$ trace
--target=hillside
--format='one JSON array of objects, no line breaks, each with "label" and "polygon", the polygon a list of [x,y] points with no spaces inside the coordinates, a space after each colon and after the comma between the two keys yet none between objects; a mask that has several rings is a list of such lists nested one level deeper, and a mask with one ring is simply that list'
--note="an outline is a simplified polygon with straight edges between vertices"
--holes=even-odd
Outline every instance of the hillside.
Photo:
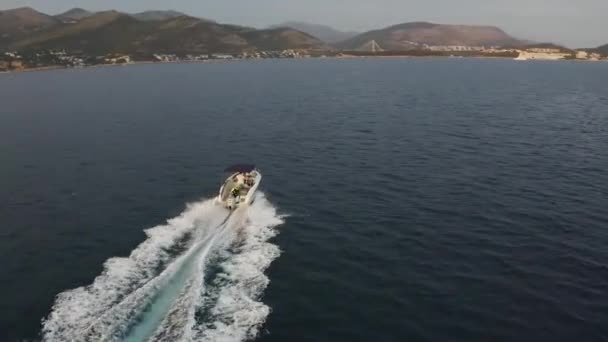
[{"label": "hillside", "polygon": [[91,16],[95,14],[94,13],[83,9],[81,8],[74,8],[55,16],[57,19],[63,22],[69,23],[70,22],[78,21]]},{"label": "hillside", "polygon": [[127,17],[127,16],[115,11],[109,11],[105,12],[100,12],[83,19],[76,23],[72,24],[68,24],[56,25],[45,31],[41,31],[15,42],[9,46],[12,49],[40,48],[51,49],[60,49],[69,48],[70,44],[70,40],[77,39],[82,39],[78,44],[87,45],[91,41],[84,39],[88,33],[103,28],[119,19]]},{"label": "hillside", "polygon": [[60,22],[54,17],[38,12],[31,8],[26,7],[9,10],[0,11],[0,51],[4,45],[5,46],[26,36],[40,32],[57,25]]},{"label": "hillside", "polygon": [[485,26],[444,25],[422,22],[412,22],[393,26],[378,30],[370,31],[336,44],[336,47],[347,50],[356,50],[362,48],[371,41],[375,40],[383,50],[408,50],[419,48],[420,43],[434,46],[443,45],[491,46],[517,45],[521,43],[497,27]]},{"label": "hillside", "polygon": [[149,55],[155,53],[197,54],[214,53],[237,53],[247,50],[278,50],[323,47],[323,43],[310,35],[291,29],[259,30],[231,25],[225,25],[187,16],[183,16],[162,20],[139,20],[130,15],[114,11],[108,11],[94,14],[76,22],[55,24],[47,29],[11,42],[6,48],[17,50],[61,49],[95,55],[101,55],[111,53],[125,53],[137,55]]},{"label": "hillside", "polygon": [[289,28],[274,28],[276,29],[256,30],[252,30],[242,33],[242,36],[253,46],[255,46],[262,50],[283,50],[285,47],[301,49],[317,49],[326,48],[326,45],[318,39],[306,33]]},{"label": "hillside", "polygon": [[0,30],[25,30],[38,28],[51,26],[56,24],[57,20],[51,16],[39,12],[28,7],[19,8],[10,10],[0,11]]},{"label": "hillside", "polygon": [[331,44],[346,40],[356,36],[359,33],[355,32],[346,32],[335,29],[329,26],[313,24],[301,22],[284,22],[284,23],[271,27],[273,28],[286,27],[292,28],[299,31],[304,32],[325,42]]},{"label": "hillside", "polygon": [[608,44],[601,46],[596,48],[595,50],[601,54],[605,56],[608,56]]}]

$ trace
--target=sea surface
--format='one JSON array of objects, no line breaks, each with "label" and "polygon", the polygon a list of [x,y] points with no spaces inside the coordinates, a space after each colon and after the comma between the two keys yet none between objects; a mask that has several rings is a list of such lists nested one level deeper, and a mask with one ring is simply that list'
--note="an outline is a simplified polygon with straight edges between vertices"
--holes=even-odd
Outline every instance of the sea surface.
[{"label": "sea surface", "polygon": [[[263,341],[607,341],[608,329],[608,63],[549,62],[467,59],[403,59],[309,60],[147,65],[0,75],[0,341],[181,341]],[[230,216],[211,202],[223,179],[225,166],[241,162],[255,162],[265,175],[255,205]]]}]

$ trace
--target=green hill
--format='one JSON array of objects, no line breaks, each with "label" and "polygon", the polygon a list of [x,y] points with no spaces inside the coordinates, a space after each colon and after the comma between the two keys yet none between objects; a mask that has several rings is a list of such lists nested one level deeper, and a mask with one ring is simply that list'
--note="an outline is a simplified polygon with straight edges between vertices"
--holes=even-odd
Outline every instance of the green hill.
[{"label": "green hill", "polygon": [[20,36],[19,39],[9,41],[3,49],[20,50],[60,49],[95,55],[101,55],[111,53],[148,54],[159,53],[194,54],[217,53],[237,53],[247,50],[274,50],[319,48],[325,46],[321,41],[305,33],[287,28],[282,29],[262,30],[231,25],[226,25],[187,16],[181,16],[160,20],[139,20],[130,15],[114,11],[94,13],[76,22],[57,22],[43,30],[38,30],[33,34]]},{"label": "green hill", "polygon": [[51,16],[38,12],[31,8],[26,7],[9,10],[0,11],[0,50],[12,43],[27,36],[37,34],[55,26],[59,24],[59,20]]}]

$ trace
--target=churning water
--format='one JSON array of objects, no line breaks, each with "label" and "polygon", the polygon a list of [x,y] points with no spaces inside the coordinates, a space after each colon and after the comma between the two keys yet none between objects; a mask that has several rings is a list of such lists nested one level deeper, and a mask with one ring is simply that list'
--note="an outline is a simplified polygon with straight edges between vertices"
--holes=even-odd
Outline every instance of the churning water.
[{"label": "churning water", "polygon": [[[608,63],[541,62],[465,59],[356,59],[153,65],[0,75],[0,341],[46,340],[51,341],[122,340],[183,341],[491,341],[604,340],[608,334],[608,151]],[[264,174],[260,196],[251,210],[232,215],[208,202],[223,181],[221,172],[229,163],[256,163]]]}]

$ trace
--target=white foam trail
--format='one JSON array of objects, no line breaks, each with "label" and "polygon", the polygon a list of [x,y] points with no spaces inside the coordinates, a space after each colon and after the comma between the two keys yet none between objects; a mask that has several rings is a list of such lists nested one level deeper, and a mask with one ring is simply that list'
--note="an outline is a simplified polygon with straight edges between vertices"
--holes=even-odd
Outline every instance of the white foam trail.
[{"label": "white foam trail", "polygon": [[203,229],[195,232],[195,227],[210,227],[219,224],[225,215],[222,209],[216,206],[210,201],[203,201],[189,205],[180,216],[170,220],[166,224],[146,230],[148,239],[135,249],[128,258],[113,258],[106,261],[104,272],[96,278],[92,285],[64,292],[58,296],[49,316],[43,323],[43,332],[44,340],[55,341],[94,340],[103,337],[111,341],[109,336],[101,336],[95,331],[101,328],[103,324],[113,324],[104,322],[104,314],[129,299],[129,296],[146,286],[150,287],[155,284],[148,284],[156,275],[157,269],[171,258],[170,249],[189,234],[196,234],[203,236],[208,233]]},{"label": "white foam trail", "polygon": [[[242,210],[236,210],[226,222],[216,227],[205,239],[198,241],[185,253],[168,267],[154,282],[162,285],[155,290],[149,292],[145,287],[140,290],[144,293],[151,293],[154,297],[148,300],[149,309],[139,317],[140,322],[130,329],[129,333],[123,341],[130,342],[144,341],[150,339],[162,324],[168,320],[172,323],[171,327],[173,331],[179,323],[169,318],[171,314],[175,315],[177,305],[181,307],[178,299],[188,292],[188,288],[192,287],[197,278],[204,276],[204,266],[211,252],[223,247],[228,237],[232,236],[231,232],[241,226]],[[136,303],[128,303],[127,307],[134,308]],[[117,316],[111,312],[110,316]],[[168,330],[160,328],[161,331]]]},{"label": "white foam trail", "polygon": [[206,293],[201,293],[201,299],[196,302],[199,306],[206,302],[214,303],[209,310],[209,317],[204,317],[204,322],[194,329],[192,341],[218,341],[223,342],[242,341],[255,338],[270,312],[270,308],[260,301],[260,296],[269,283],[269,279],[264,273],[274,259],[280,255],[280,249],[267,241],[276,235],[275,227],[283,223],[282,217],[278,216],[275,209],[263,198],[254,203],[249,212],[250,221],[241,232],[241,240],[236,247],[234,254],[230,256],[220,265],[222,270]]},{"label": "white foam trail", "polygon": [[[221,224],[227,213],[223,208],[213,205],[211,200],[199,202],[191,205],[178,217],[168,221],[166,225],[160,226],[147,230],[148,239],[135,249],[128,258],[113,258],[106,262],[104,272],[89,286],[67,291],[59,295],[48,318],[43,321],[43,341],[122,341],[129,331],[132,341],[143,340],[153,336],[152,340],[164,341],[209,339],[206,336],[237,334],[244,339],[255,334],[270,311],[266,306],[256,300],[269,282],[262,272],[279,253],[278,248],[265,242],[274,235],[273,227],[283,222],[261,193],[252,207],[240,218],[231,218],[225,225]],[[227,280],[225,289],[215,283],[212,288],[218,299],[213,310],[213,315],[203,322],[197,322],[195,318],[196,312],[208,296],[204,285],[205,269],[211,254],[224,251],[233,243],[239,226],[244,226],[242,233],[244,240],[236,255],[229,256],[222,265],[224,271],[221,276]],[[174,259],[169,250],[190,236],[186,251]],[[230,306],[230,297],[243,307],[234,312],[236,324],[227,324]],[[246,320],[241,319],[243,315],[254,316]],[[241,223],[245,218],[249,220],[247,224]]]}]

